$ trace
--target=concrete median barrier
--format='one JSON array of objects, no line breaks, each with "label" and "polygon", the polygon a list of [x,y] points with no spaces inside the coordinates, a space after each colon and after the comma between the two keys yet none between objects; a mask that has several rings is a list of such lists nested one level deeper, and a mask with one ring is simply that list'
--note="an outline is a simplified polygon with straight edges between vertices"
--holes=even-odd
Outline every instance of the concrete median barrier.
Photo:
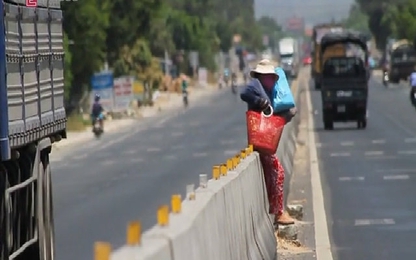
[{"label": "concrete median barrier", "polygon": [[[165,218],[162,211],[158,216],[158,224],[141,235],[137,233],[136,240],[121,248],[116,250],[107,258],[102,259],[120,260],[139,259],[145,260],[149,259],[160,260],[183,259],[214,260],[247,259],[276,259],[276,243],[273,224],[268,213],[268,203],[263,174],[258,153],[245,149],[240,156],[229,160],[234,160],[234,165],[230,162],[219,174],[219,167],[213,167],[213,179],[208,181],[206,187],[200,187],[195,190],[193,198],[187,198],[180,204],[180,213],[166,212]],[[99,250],[109,252],[108,247],[103,247],[103,243],[98,243],[96,249],[96,254],[106,255]]]}]

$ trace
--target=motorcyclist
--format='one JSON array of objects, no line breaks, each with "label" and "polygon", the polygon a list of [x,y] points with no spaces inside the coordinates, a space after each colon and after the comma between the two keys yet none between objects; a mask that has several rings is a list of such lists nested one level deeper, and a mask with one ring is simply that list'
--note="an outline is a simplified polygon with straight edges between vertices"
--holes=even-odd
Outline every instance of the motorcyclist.
[{"label": "motorcyclist", "polygon": [[94,102],[92,106],[91,114],[92,122],[92,126],[94,126],[95,121],[98,119],[102,131],[104,131],[103,124],[104,116],[103,111],[104,113],[104,110],[100,102],[100,95],[98,94],[96,94],[94,98]]},{"label": "motorcyclist", "polygon": [[228,68],[225,68],[224,71],[223,75],[223,79],[225,83],[226,86],[228,86],[229,76],[230,72]]},{"label": "motorcyclist", "polygon": [[232,83],[235,84],[237,80],[237,74],[234,72],[232,72],[231,77]]},{"label": "motorcyclist", "polygon": [[185,93],[183,94],[187,93],[188,86],[188,82],[186,76],[183,74],[181,74],[181,87],[182,93]]},{"label": "motorcyclist", "polygon": [[410,95],[410,99],[413,106],[416,106],[416,73],[416,66],[415,66],[412,73],[411,74],[409,78],[410,88],[411,86]]}]

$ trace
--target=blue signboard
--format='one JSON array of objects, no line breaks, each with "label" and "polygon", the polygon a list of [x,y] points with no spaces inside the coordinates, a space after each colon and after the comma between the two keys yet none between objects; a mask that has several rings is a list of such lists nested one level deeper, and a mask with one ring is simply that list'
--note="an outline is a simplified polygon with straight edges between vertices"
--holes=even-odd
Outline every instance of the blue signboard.
[{"label": "blue signboard", "polygon": [[114,81],[113,73],[111,72],[100,72],[102,73],[97,73],[92,76],[91,79],[91,85],[92,89],[91,94],[91,104],[93,101],[96,94],[100,95],[101,99],[101,103],[105,110],[110,111],[112,111],[114,107],[114,95],[113,91]]},{"label": "blue signboard", "polygon": [[91,78],[91,82],[92,90],[99,90],[113,88],[114,79],[113,77],[113,73],[111,72],[100,72],[102,73],[97,73],[92,76]]}]

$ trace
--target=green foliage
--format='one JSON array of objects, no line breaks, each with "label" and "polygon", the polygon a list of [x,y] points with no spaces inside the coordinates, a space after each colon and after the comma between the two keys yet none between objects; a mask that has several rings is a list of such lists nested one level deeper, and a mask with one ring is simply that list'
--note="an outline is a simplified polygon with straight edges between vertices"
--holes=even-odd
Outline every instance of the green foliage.
[{"label": "green foliage", "polygon": [[[186,56],[189,51],[198,51],[200,65],[211,70],[215,69],[214,57],[218,51],[228,51],[232,45],[232,36],[239,33],[242,37],[242,45],[252,49],[258,49],[262,47],[262,31],[275,31],[280,29],[276,23],[268,24],[256,23],[254,15],[254,0],[173,0],[169,1],[155,0],[84,0],[80,1],[64,1],[62,5],[64,12],[64,20],[66,63],[66,94],[68,99],[79,99],[88,87],[91,75],[103,68],[106,61],[115,72],[115,76],[126,75],[133,75],[157,85],[161,74],[159,61],[153,57],[163,58],[166,50],[172,56],[182,51],[186,54],[183,60],[187,61]],[[185,61],[180,67],[185,74],[187,66]]]},{"label": "green foliage", "polygon": [[71,67],[72,56],[70,51],[69,50],[69,40],[67,34],[64,34],[64,46],[65,58],[64,63],[65,61],[64,68],[65,68],[64,75],[64,88],[65,100],[69,100],[71,92],[71,86],[73,78],[72,74]]},{"label": "green foliage", "polygon": [[380,49],[384,49],[388,38],[390,37],[401,38],[405,38],[414,41],[416,34],[416,0],[356,0],[357,3],[361,10],[368,15],[369,19],[368,24],[369,28],[376,40],[377,45]]},{"label": "green foliage", "polygon": [[276,22],[276,20],[271,17],[261,17],[257,22],[258,25],[260,29],[262,35],[267,35],[269,38],[270,44],[270,46],[273,50],[276,46],[277,48],[278,40],[283,37],[283,34],[281,26]]},{"label": "green foliage", "polygon": [[368,33],[370,32],[369,25],[369,19],[368,17],[361,9],[357,4],[353,4],[350,9],[348,18],[343,22],[346,28],[362,32],[363,33]]}]

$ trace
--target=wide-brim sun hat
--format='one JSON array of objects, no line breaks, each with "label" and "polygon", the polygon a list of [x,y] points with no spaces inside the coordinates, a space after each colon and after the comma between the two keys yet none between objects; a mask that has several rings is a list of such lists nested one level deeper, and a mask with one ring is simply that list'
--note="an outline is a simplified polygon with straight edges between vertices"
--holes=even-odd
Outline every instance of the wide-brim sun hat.
[{"label": "wide-brim sun hat", "polygon": [[267,59],[263,59],[258,63],[254,69],[250,71],[250,75],[253,79],[257,74],[272,74],[277,76],[278,74],[276,73],[274,64],[269,60]]}]

